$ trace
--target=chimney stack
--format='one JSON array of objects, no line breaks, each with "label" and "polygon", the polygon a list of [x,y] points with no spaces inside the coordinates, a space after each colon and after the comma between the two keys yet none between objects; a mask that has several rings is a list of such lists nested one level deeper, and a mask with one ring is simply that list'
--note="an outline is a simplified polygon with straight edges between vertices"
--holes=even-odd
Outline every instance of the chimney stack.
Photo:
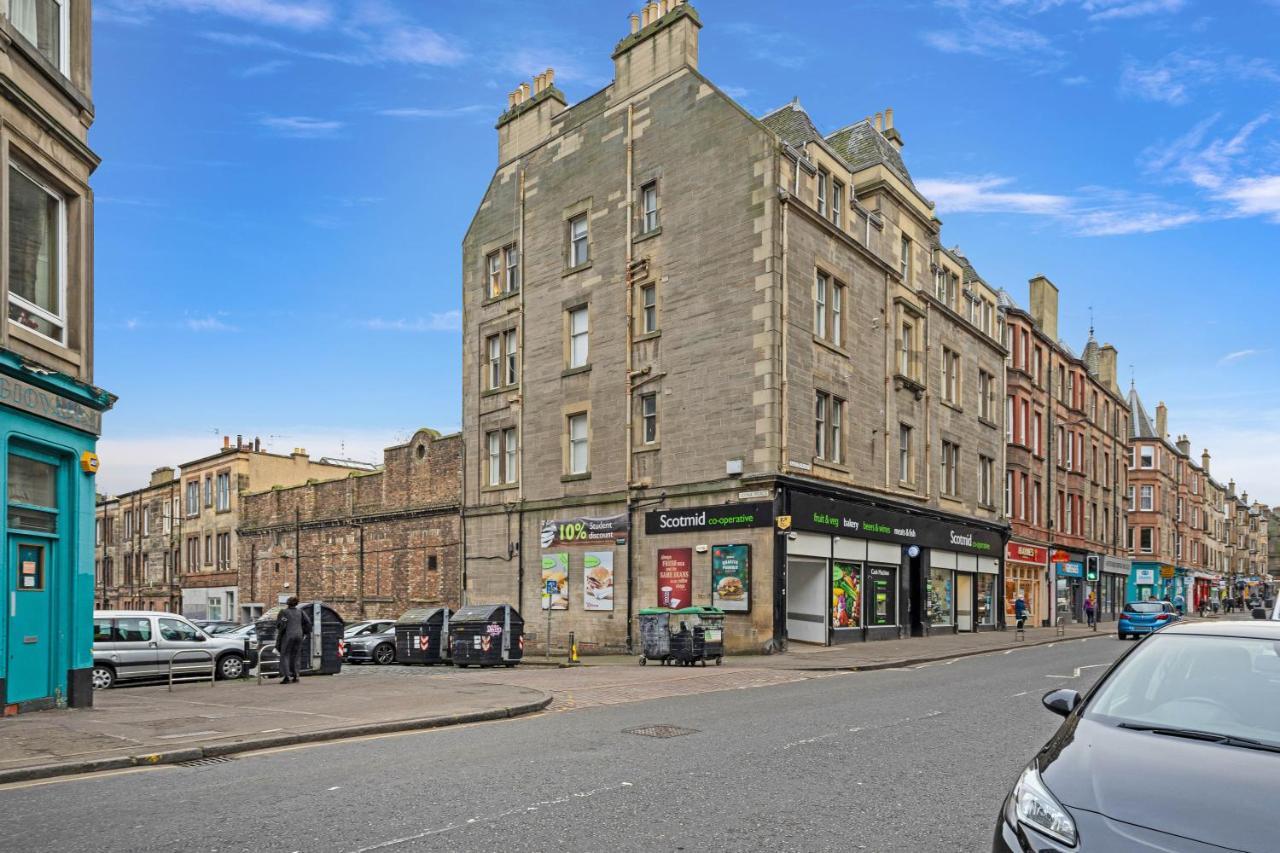
[{"label": "chimney stack", "polygon": [[261,445],[259,437],[255,437],[253,447],[255,452],[261,452]]},{"label": "chimney stack", "polygon": [[[615,66],[613,98],[618,101],[683,67],[698,69],[698,31],[702,24],[696,10],[681,0],[664,0],[643,4],[638,18],[629,15],[629,33],[616,46],[612,55]],[[651,26],[661,20],[662,27]]]},{"label": "chimney stack", "polygon": [[229,449],[230,445],[230,436],[224,434],[223,439],[223,449]]},{"label": "chimney stack", "polygon": [[884,117],[885,129],[889,130],[893,129],[893,108],[886,108],[884,112]]},{"label": "chimney stack", "polygon": [[243,437],[241,434],[237,434],[236,439],[236,446],[237,450],[242,449],[243,445]]},{"label": "chimney stack", "polygon": [[886,108],[884,112],[885,122],[884,137],[900,151],[904,145],[901,135],[894,126],[893,119],[893,108]]},{"label": "chimney stack", "polygon": [[883,131],[883,113],[879,111],[875,113],[874,120],[874,126],[877,131]]},{"label": "chimney stack", "polygon": [[1045,275],[1038,275],[1030,280],[1031,315],[1034,321],[1051,341],[1056,342],[1058,338],[1058,289]]},{"label": "chimney stack", "polygon": [[1165,404],[1162,400],[1158,405],[1156,411],[1156,426],[1157,438],[1163,440],[1167,438],[1167,419],[1168,411]]},{"label": "chimney stack", "polygon": [[1210,469],[1210,465],[1211,457],[1209,452],[1206,447],[1203,452],[1201,458],[1202,468],[1206,476],[1211,476]]},{"label": "chimney stack", "polygon": [[1178,438],[1177,445],[1180,453],[1190,459],[1191,443],[1188,436],[1183,435]]},{"label": "chimney stack", "polygon": [[1116,348],[1109,343],[1103,345],[1099,351],[1099,371],[1101,379],[1112,391],[1119,394],[1117,362],[1118,356]]}]

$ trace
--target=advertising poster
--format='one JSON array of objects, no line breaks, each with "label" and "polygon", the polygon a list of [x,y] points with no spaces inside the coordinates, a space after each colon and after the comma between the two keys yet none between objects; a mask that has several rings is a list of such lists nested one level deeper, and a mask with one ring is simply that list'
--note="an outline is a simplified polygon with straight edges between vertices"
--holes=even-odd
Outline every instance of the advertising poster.
[{"label": "advertising poster", "polygon": [[569,605],[568,592],[568,554],[564,553],[542,555],[542,594],[541,601],[543,610],[567,610]]},{"label": "advertising poster", "polygon": [[668,548],[657,550],[658,606],[675,609],[690,606],[692,597],[692,548]]},{"label": "advertising poster", "polygon": [[568,519],[554,519],[542,521],[540,535],[540,545],[543,550],[559,547],[572,547],[612,545],[619,539],[625,539],[629,531],[628,516],[624,514],[605,517],[580,517]]},{"label": "advertising poster", "polygon": [[584,552],[584,581],[583,585],[584,599],[584,609],[590,611],[612,611],[614,607],[614,553],[610,551]]},{"label": "advertising poster", "polygon": [[836,562],[832,566],[832,628],[861,628],[862,600],[862,587],[859,566]]},{"label": "advertising poster", "polygon": [[728,612],[745,612],[749,610],[750,566],[750,545],[717,545],[712,548],[712,605]]}]

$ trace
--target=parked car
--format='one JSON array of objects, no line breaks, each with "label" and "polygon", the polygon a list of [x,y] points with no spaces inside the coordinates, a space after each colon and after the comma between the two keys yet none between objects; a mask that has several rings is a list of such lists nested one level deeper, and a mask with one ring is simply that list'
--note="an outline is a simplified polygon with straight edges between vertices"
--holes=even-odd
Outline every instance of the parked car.
[{"label": "parked car", "polygon": [[257,666],[259,659],[259,643],[257,639],[256,624],[241,625],[234,629],[224,632],[217,636],[235,637],[245,640],[246,656],[246,665],[251,668]]},{"label": "parked car", "polygon": [[1162,628],[1127,651],[1083,697],[1072,689],[1053,690],[1042,698],[1046,707],[1067,719],[1022,773],[1003,805],[993,840],[993,853],[1022,853],[1026,851],[1188,851],[1260,851],[1277,849],[1274,825],[1258,819],[1258,804],[1280,802],[1280,661],[1280,624],[1257,621],[1214,623],[1181,623]]},{"label": "parked car", "polygon": [[395,620],[366,620],[348,625],[344,628],[344,639],[357,638],[372,634],[378,634],[382,633],[394,625]]},{"label": "parked car", "polygon": [[206,633],[212,636],[219,634],[226,633],[240,627],[239,623],[231,621],[219,620],[191,620],[193,624],[200,628]]},{"label": "parked car", "polygon": [[368,632],[344,639],[345,651],[343,658],[344,663],[356,663],[371,662],[383,665],[394,663],[396,659],[394,622],[386,622],[384,630],[374,633]]},{"label": "parked car", "polygon": [[[165,612],[120,610],[116,611],[94,611],[94,628],[92,683],[95,689],[109,688],[120,681],[167,677],[169,664],[174,653],[186,650],[204,650],[213,654],[217,678],[236,679],[247,673],[248,643],[244,637],[210,636],[183,617]],[[182,664],[191,665],[203,659],[203,655],[186,655],[179,659]]]},{"label": "parked car", "polygon": [[1280,622],[1280,599],[1277,598],[1269,612],[1265,607],[1257,607],[1252,609],[1253,618]]},{"label": "parked car", "polygon": [[1123,608],[1117,626],[1118,637],[1122,640],[1151,633],[1170,624],[1181,620],[1181,615],[1170,601],[1136,601],[1126,603]]}]

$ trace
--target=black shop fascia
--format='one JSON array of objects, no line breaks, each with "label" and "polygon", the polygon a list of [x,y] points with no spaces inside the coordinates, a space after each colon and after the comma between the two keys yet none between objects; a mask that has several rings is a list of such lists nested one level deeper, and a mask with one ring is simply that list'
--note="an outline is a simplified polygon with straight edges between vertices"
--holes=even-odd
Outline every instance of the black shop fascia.
[{"label": "black shop fascia", "polygon": [[824,644],[998,629],[1003,608],[1000,576],[1008,528],[934,511],[923,512],[913,507],[850,493],[836,495],[793,487],[785,490],[784,515],[788,517],[785,554],[780,554],[787,598],[783,605],[789,639]]}]

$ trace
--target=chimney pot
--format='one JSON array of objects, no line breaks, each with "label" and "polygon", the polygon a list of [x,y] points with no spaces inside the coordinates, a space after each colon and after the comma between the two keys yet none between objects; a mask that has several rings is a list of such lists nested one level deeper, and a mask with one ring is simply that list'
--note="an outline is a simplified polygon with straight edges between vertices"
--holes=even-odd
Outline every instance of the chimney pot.
[{"label": "chimney pot", "polygon": [[884,113],[885,123],[885,129],[893,129],[893,108],[886,108]]},{"label": "chimney pot", "polygon": [[548,88],[554,85],[555,77],[554,69],[548,68],[544,74],[544,85]]},{"label": "chimney pot", "polygon": [[655,22],[659,16],[659,5],[655,2],[650,2],[646,7],[649,13],[649,23]]},{"label": "chimney pot", "polygon": [[243,438],[241,434],[237,434],[236,439],[236,445],[237,449],[241,448],[243,444]]},{"label": "chimney pot", "polygon": [[669,10],[669,5],[668,0],[660,0],[658,14],[660,17],[665,15]]},{"label": "chimney pot", "polygon": [[541,93],[545,88],[545,74],[539,74],[534,77],[534,93],[537,94]]},{"label": "chimney pot", "polygon": [[629,15],[630,29],[631,34],[634,34],[638,32],[640,28],[640,17],[636,14]]},{"label": "chimney pot", "polygon": [[230,435],[223,435],[223,448],[229,448],[230,444]]},{"label": "chimney pot", "polygon": [[528,100],[530,96],[530,84],[522,82],[520,85],[521,98],[521,102]]},{"label": "chimney pot", "polygon": [[255,437],[254,442],[254,452],[260,452],[261,448],[260,438]]},{"label": "chimney pot", "polygon": [[883,115],[880,111],[875,114],[875,129],[879,131],[883,131]]}]

